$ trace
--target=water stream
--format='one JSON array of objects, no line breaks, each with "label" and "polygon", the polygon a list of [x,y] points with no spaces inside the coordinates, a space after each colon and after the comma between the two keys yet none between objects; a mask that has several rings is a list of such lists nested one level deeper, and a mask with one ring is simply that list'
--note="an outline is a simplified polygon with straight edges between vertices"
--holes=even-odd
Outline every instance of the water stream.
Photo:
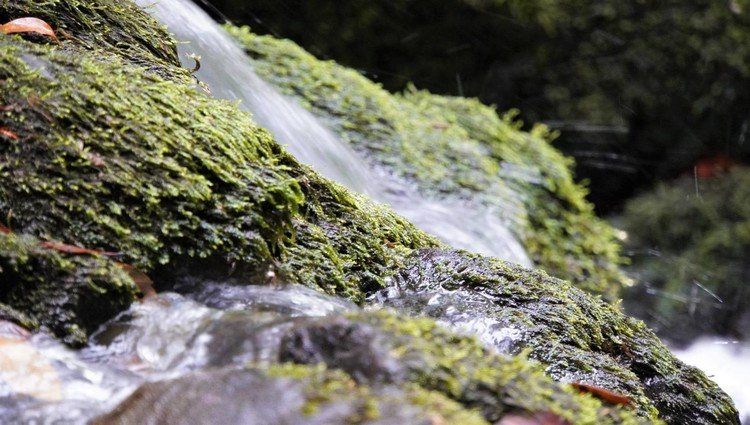
[{"label": "water stream", "polygon": [[143,383],[183,377],[201,370],[244,366],[249,364],[274,361],[283,329],[294,321],[359,310],[354,304],[339,298],[326,296],[300,285],[291,284],[278,286],[237,286],[201,281],[199,285],[184,287],[185,293],[163,293],[142,303],[137,303],[103,326],[91,337],[88,347],[78,351],[71,350],[46,334],[29,335],[26,331],[6,322],[0,323],[0,423],[84,423],[96,416],[108,412]]},{"label": "water stream", "polygon": [[[220,282],[186,282],[183,286],[133,306],[95,332],[88,347],[74,352],[45,334],[30,335],[16,326],[0,323],[0,423],[82,423],[110,410],[143,383],[181,377],[209,368],[222,368],[272,361],[280,333],[291,321],[358,311],[358,307],[343,299],[326,296],[296,284],[268,287],[227,285]],[[375,168],[292,99],[283,96],[256,75],[242,50],[201,10],[188,0],[136,1],[165,23],[178,39],[191,42],[180,47],[181,53],[192,52],[203,56],[198,77],[209,85],[215,97],[241,101],[240,105],[252,112],[257,122],[271,131],[293,154],[329,178],[391,206],[415,224],[452,245],[531,266],[526,253],[495,211],[475,207],[453,199],[431,200],[419,195],[416,190]],[[396,287],[374,295],[372,302],[419,312],[441,310],[438,319],[447,326],[476,335],[486,344],[502,352],[517,352],[522,335],[512,326],[485,318],[462,314],[463,305],[482,302],[459,293],[425,293],[407,299]],[[722,354],[712,352],[716,344],[702,345],[679,354],[686,360],[699,362],[703,352],[714,358]],[[740,409],[750,409],[750,400],[737,398]],[[715,378],[731,392],[731,385],[722,381],[717,370]],[[287,390],[283,396],[294,397],[294,391]]]},{"label": "water stream", "polygon": [[419,194],[414,188],[374,167],[293,99],[284,96],[256,75],[249,60],[240,46],[202,10],[190,0],[140,0],[135,1],[165,24],[179,41],[188,42],[179,46],[181,58],[189,68],[194,65],[187,54],[198,54],[201,58],[201,68],[195,75],[209,86],[214,97],[240,101],[240,107],[250,111],[258,123],[272,132],[276,139],[300,160],[312,166],[323,175],[342,184],[352,190],[368,195],[374,200],[388,204],[397,212],[411,221],[417,226],[452,246],[518,263],[529,268],[532,264],[523,247],[504,222],[500,212],[458,199],[429,199]]}]

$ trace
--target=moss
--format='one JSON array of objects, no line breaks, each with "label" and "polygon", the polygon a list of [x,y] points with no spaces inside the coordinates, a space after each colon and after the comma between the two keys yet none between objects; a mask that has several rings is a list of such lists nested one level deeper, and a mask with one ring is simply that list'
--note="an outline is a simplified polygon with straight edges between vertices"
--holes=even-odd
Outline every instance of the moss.
[{"label": "moss", "polygon": [[0,0],[0,22],[6,22],[16,18],[29,16],[39,18],[50,24],[56,31],[60,39],[69,41],[86,50],[104,50],[117,54],[131,63],[147,67],[165,77],[186,79],[189,75],[187,71],[176,69],[179,64],[176,48],[176,44],[164,27],[156,22],[132,2],[115,0],[79,1],[51,0],[28,1]]},{"label": "moss", "polygon": [[[2,135],[0,146],[0,217],[19,234],[120,253],[122,260],[135,265],[151,276],[160,288],[170,287],[180,273],[226,276],[232,273],[250,284],[271,265],[290,281],[297,281],[324,292],[362,301],[365,288],[382,288],[387,272],[414,248],[439,244],[387,209],[348,192],[299,164],[233,104],[208,98],[181,79],[165,80],[150,67],[125,59],[117,49],[99,49],[77,39],[63,40],[62,46],[32,43],[15,36],[0,36],[0,111],[5,129],[17,137]],[[95,15],[103,11],[126,14],[117,19],[125,23],[131,6],[111,10],[98,1],[57,3],[58,23],[76,19],[64,16],[70,9]],[[9,5],[0,10],[4,15],[33,7],[32,2]],[[108,31],[97,25],[84,40],[106,38]],[[183,70],[164,62],[161,68],[179,75]],[[141,60],[151,64],[152,57],[146,54]],[[76,338],[82,339],[87,327]]]},{"label": "moss", "polygon": [[3,304],[4,316],[8,315],[10,319],[30,329],[35,329],[42,326],[70,345],[85,344],[88,333],[129,305],[136,299],[137,290],[127,273],[110,260],[95,256],[72,256],[41,247],[36,239],[32,237],[0,234],[0,300]]},{"label": "moss", "polygon": [[[513,329],[518,336],[515,345],[506,351],[528,350],[529,357],[543,363],[547,374],[558,380],[589,383],[626,395],[634,402],[643,418],[659,417],[669,423],[737,423],[737,414],[730,399],[698,369],[688,366],[677,360],[649,329],[641,322],[626,316],[616,307],[602,302],[541,271],[529,272],[501,261],[454,251],[426,250],[414,254],[409,265],[392,278],[399,295],[385,301],[386,305],[396,307],[409,314],[426,315],[461,328],[462,316],[499,328]],[[440,298],[439,308],[428,301]],[[435,346],[453,347],[453,342]],[[501,351],[505,345],[495,345]]]},{"label": "moss", "polygon": [[[86,38],[64,40],[61,47],[31,42],[17,36],[0,36],[0,104],[4,130],[0,147],[0,217],[17,235],[3,235],[1,302],[30,316],[72,344],[81,342],[92,328],[132,301],[136,292],[129,277],[111,261],[95,256],[72,256],[40,248],[38,241],[50,240],[119,252],[123,261],[135,264],[166,289],[183,274],[233,276],[238,280],[254,284],[271,266],[283,279],[359,301],[383,286],[398,272],[421,270],[419,265],[435,263],[416,249],[438,247],[439,243],[384,207],[350,193],[298,163],[233,104],[204,97],[182,78],[163,79],[163,71],[185,72],[164,61],[160,73],[115,49],[93,47],[84,40],[105,37],[96,26]],[[483,409],[486,417],[496,418],[513,408],[503,400],[507,397],[522,410],[553,408],[563,417],[585,421],[629,421],[633,414],[575,394],[567,386],[555,383],[520,355],[509,360],[490,355],[474,341],[435,328],[431,323],[373,316],[362,318],[409,342],[396,347],[405,362],[414,354],[418,361],[408,373],[431,397],[447,397],[466,407]],[[456,261],[435,267],[440,280],[458,288],[497,283],[500,297],[525,296],[540,303],[534,314],[517,315],[519,321],[555,324],[539,331],[540,338],[556,330],[584,350],[594,350],[633,331],[620,315],[607,322],[609,340],[592,330],[599,319],[613,313],[602,303],[538,272],[514,271],[519,277],[503,289],[507,264],[455,252]],[[647,397],[667,406],[677,390],[687,391],[685,401],[711,384],[699,373],[681,375]],[[667,350],[635,355],[642,374],[680,372]],[[76,10],[92,13],[105,3],[77,0]],[[707,409],[732,407],[719,396],[711,392]],[[653,417],[647,400],[637,398],[642,417]],[[636,349],[651,350],[657,340],[636,340]],[[360,420],[382,411],[366,404]],[[558,364],[544,358],[542,345],[531,353],[549,364]],[[586,356],[570,368],[591,367]],[[587,311],[591,314],[570,316],[566,309]],[[411,341],[411,334],[421,332],[425,338]],[[489,154],[489,144],[474,144]],[[2,14],[13,10],[3,2]],[[63,15],[67,6],[55,10]]]},{"label": "moss", "polygon": [[449,196],[475,199],[498,210],[522,239],[535,263],[557,276],[571,280],[586,290],[614,299],[625,278],[619,267],[622,262],[614,230],[594,215],[592,206],[585,200],[586,190],[573,182],[571,171],[572,161],[559,153],[549,143],[554,136],[541,125],[530,132],[520,131],[520,124],[509,113],[501,119],[493,109],[473,100],[437,96],[410,88],[398,95],[393,95],[354,71],[330,62],[319,61],[291,42],[253,34],[246,28],[227,26],[228,30],[239,40],[254,61],[257,72],[289,94],[293,95],[336,130],[339,135],[374,162],[418,184],[421,190],[433,196]]},{"label": "moss", "polygon": [[[385,385],[414,386],[457,402],[465,408],[480,412],[487,422],[495,423],[509,413],[525,413],[552,412],[575,424],[640,423],[645,419],[627,408],[606,405],[593,397],[580,394],[567,384],[555,382],[544,372],[543,366],[527,358],[524,353],[513,356],[500,355],[481,346],[475,338],[459,336],[437,325],[435,321],[425,318],[407,318],[383,310],[365,313],[352,313],[346,317],[314,319],[297,325],[283,338],[281,359],[311,364],[325,364],[345,371],[359,383],[376,387]],[[653,415],[645,417],[658,424],[658,419]]]}]

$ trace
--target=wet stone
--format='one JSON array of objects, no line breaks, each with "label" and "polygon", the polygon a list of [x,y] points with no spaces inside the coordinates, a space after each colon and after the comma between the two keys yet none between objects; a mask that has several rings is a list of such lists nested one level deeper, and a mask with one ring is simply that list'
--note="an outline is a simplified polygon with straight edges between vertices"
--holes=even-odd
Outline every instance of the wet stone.
[{"label": "wet stone", "polygon": [[367,388],[359,387],[341,374],[320,370],[300,378],[278,376],[256,369],[237,370],[225,369],[190,374],[175,380],[146,383],[111,412],[93,420],[92,425],[116,423],[159,424],[182,424],[211,423],[227,425],[238,424],[246,425],[289,424],[327,425],[344,424],[399,425],[406,423],[427,425],[433,423],[430,413],[403,401],[404,393],[394,388],[386,388],[371,394]]}]

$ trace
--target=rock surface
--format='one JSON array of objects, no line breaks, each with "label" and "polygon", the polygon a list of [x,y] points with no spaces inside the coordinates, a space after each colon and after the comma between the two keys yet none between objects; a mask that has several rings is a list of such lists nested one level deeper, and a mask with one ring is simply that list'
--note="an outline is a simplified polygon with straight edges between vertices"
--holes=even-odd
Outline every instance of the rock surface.
[{"label": "rock surface", "polygon": [[[50,21],[63,38],[61,47],[35,35],[0,35],[0,100],[3,131],[0,136],[0,218],[13,233],[0,235],[0,300],[17,318],[39,323],[70,344],[81,344],[94,328],[136,299],[137,288],[118,262],[133,264],[153,279],[158,289],[171,288],[188,277],[231,279],[234,283],[275,284],[277,280],[297,282],[322,293],[342,296],[358,303],[397,280],[417,278],[471,294],[482,287],[493,300],[482,314],[515,317],[538,334],[528,336],[532,361],[523,353],[496,354],[472,339],[439,328],[432,319],[412,319],[403,314],[362,313],[322,322],[291,323],[291,335],[281,343],[279,360],[303,363],[337,362],[334,382],[356,382],[350,403],[332,413],[342,423],[351,423],[348,412],[361,411],[370,382],[376,399],[388,397],[377,386],[393,383],[405,394],[413,390],[447,409],[446,421],[465,424],[455,417],[476,418],[476,407],[485,421],[495,421],[510,413],[549,411],[576,423],[631,423],[662,418],[672,423],[738,423],[731,401],[699,371],[681,366],[650,332],[609,305],[541,272],[513,268],[500,261],[442,249],[441,244],[389,210],[326,180],[299,163],[234,105],[195,91],[187,71],[177,66],[172,41],[157,24],[128,2],[109,0],[0,2],[0,21],[31,15]],[[615,389],[633,396],[634,410],[577,393],[570,385],[553,381],[558,371],[581,374],[600,366],[599,359],[613,369]],[[275,368],[245,372],[204,372],[195,380],[180,381],[189,394],[209,382],[229,397],[230,389],[261,382],[271,395],[287,384],[298,390],[316,380],[297,383],[269,378]],[[197,410],[188,400],[176,401],[168,383],[149,384],[114,414],[159,420],[140,409],[161,398]],[[441,408],[413,409],[410,403],[375,401],[395,418],[418,416]],[[40,240],[117,253],[116,259],[90,251],[79,255],[52,250]],[[246,414],[206,399],[205,413],[220,410],[233,419]],[[327,377],[312,365],[293,368],[301,376]],[[332,335],[342,335],[328,351],[316,347]],[[674,381],[651,387],[652,377],[669,377]],[[559,337],[560,346],[542,344],[541,338]],[[381,340],[387,351],[361,343]],[[365,359],[376,365],[371,371],[359,363]],[[421,277],[423,267],[433,268],[433,273]],[[162,417],[180,413],[176,406]]]}]

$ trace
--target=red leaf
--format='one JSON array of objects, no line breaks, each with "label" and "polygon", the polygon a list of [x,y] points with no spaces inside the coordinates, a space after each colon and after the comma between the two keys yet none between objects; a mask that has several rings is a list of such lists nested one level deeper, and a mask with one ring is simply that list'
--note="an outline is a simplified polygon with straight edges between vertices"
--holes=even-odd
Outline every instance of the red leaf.
[{"label": "red leaf", "polygon": [[0,225],[0,233],[5,234],[12,234],[12,231],[7,227],[1,224]]},{"label": "red leaf", "polygon": [[93,255],[116,256],[120,254],[115,252],[110,252],[85,248],[53,241],[43,241],[45,242],[40,242],[40,246],[62,252],[71,254],[80,255]]},{"label": "red leaf", "polygon": [[14,140],[18,140],[18,138],[17,134],[9,130],[4,127],[0,127],[0,135],[2,135]]},{"label": "red leaf", "polygon": [[621,405],[628,405],[633,406],[632,400],[628,397],[624,395],[613,392],[603,388],[588,384],[575,382],[570,385],[584,393],[589,393],[600,399],[612,404]]},{"label": "red leaf", "polygon": [[26,33],[31,32],[50,37],[58,44],[60,43],[55,34],[54,30],[44,21],[40,19],[32,17],[26,17],[13,20],[3,25],[0,25],[0,31],[7,34],[18,33]]}]

